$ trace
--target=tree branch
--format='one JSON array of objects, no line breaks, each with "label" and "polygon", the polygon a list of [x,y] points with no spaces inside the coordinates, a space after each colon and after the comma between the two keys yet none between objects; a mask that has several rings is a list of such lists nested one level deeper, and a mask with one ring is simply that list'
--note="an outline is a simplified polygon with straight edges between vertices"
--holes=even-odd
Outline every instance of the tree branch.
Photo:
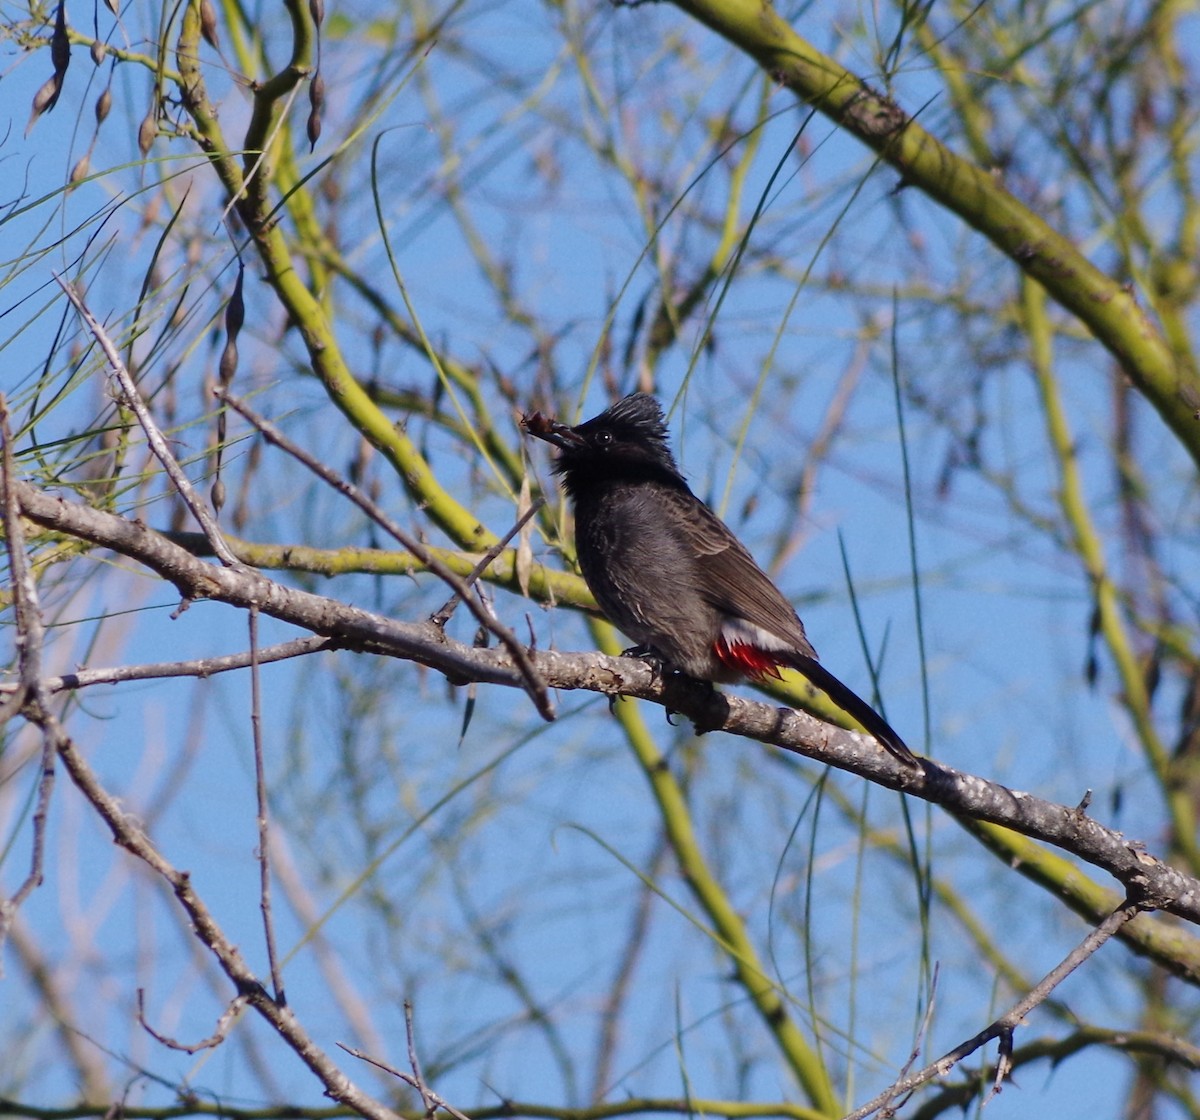
[{"label": "tree branch", "polygon": [[[609,696],[637,696],[683,714],[705,730],[720,730],[802,755],[940,805],[955,814],[1003,826],[1066,851],[1110,873],[1133,897],[1153,896],[1163,910],[1200,925],[1200,882],[1149,854],[1142,845],[1088,817],[1081,807],[1068,807],[923,759],[920,771],[898,764],[867,736],[834,727],[804,713],[714,691],[709,686],[674,675],[663,676],[642,660],[541,650],[529,656],[549,687],[593,691]],[[141,523],[45,493],[32,484],[16,481],[13,489],[25,517],[39,525],[116,551],[159,573],[189,599],[210,599],[246,609],[256,603],[264,614],[329,637],[348,648],[407,659],[440,671],[454,683],[476,682],[525,689],[526,681],[505,650],[476,648],[453,640],[431,622],[409,623],[382,617],[325,597],[281,585],[250,569],[218,568],[199,559]],[[1200,941],[1192,938],[1153,953],[1153,958],[1191,982],[1200,984]]]}]

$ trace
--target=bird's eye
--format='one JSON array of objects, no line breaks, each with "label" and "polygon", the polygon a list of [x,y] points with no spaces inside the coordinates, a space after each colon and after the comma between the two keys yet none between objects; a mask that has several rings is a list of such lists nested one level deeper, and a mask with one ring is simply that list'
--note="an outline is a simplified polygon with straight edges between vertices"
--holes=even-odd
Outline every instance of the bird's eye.
[{"label": "bird's eye", "polygon": [[596,442],[601,447],[607,447],[613,442],[613,436],[610,430],[603,429],[596,433]]}]

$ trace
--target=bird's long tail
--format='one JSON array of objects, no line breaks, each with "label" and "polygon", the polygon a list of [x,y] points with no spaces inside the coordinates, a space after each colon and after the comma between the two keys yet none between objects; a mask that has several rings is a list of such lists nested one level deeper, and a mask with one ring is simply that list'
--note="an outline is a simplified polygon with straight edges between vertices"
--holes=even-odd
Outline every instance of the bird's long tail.
[{"label": "bird's long tail", "polygon": [[910,766],[919,766],[918,759],[891,726],[871,706],[814,659],[800,654],[794,654],[786,657],[786,664],[802,673],[811,683],[826,693],[835,704],[856,720],[890,753],[900,761]]}]

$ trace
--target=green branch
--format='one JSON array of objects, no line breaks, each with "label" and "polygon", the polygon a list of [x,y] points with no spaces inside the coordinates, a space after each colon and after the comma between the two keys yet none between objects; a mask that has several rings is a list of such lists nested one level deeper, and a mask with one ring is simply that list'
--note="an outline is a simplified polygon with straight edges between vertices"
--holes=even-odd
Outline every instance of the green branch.
[{"label": "green branch", "polygon": [[1176,355],[1126,287],[1094,266],[1076,246],[1008,192],[997,177],[954,153],[925,130],[898,105],[800,37],[764,0],[674,0],[675,4],[753,57],[771,76],[864,143],[901,174],[903,184],[916,187],[984,235],[1027,274],[1040,282],[1055,301],[1078,317],[1118,362],[1140,392],[1151,402],[1193,458],[1200,465],[1200,376]]}]

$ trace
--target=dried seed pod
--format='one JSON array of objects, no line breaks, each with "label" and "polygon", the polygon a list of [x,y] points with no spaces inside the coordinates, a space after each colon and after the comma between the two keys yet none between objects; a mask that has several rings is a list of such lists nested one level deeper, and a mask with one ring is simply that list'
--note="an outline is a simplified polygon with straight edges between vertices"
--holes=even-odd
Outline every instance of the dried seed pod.
[{"label": "dried seed pod", "polygon": [[215,6],[211,0],[201,0],[200,7],[200,20],[202,37],[216,50],[220,51],[219,32]]},{"label": "dried seed pod", "polygon": [[70,62],[70,43],[65,20],[65,0],[60,0],[56,16],[55,27],[51,37],[51,59],[56,75],[60,81],[65,74]]},{"label": "dried seed pod", "polygon": [[307,135],[310,145],[310,151],[314,148],[321,134],[323,108],[325,100],[325,85],[323,77],[318,70],[310,81],[309,96],[311,109],[307,122]]},{"label": "dried seed pod", "polygon": [[58,98],[61,88],[61,78],[56,74],[50,77],[36,92],[32,101],[31,114],[26,129],[27,136],[37,119],[45,112],[53,108]]},{"label": "dried seed pod", "polygon": [[137,141],[140,153],[144,157],[148,154],[157,136],[157,111],[153,108],[144,119],[139,127]]},{"label": "dried seed pod", "polygon": [[89,49],[91,59],[96,66],[101,65],[107,54],[108,48],[107,44],[95,39]]},{"label": "dried seed pod", "polygon": [[105,0],[106,5],[115,17],[119,15],[118,4],[118,0]]},{"label": "dried seed pod", "polygon": [[[533,522],[527,519],[519,532],[515,561],[515,572],[519,587],[523,595],[528,595],[533,562],[532,538]],[[523,478],[520,490],[517,511],[518,520],[524,517],[532,505],[531,484],[527,473]]]},{"label": "dried seed pod", "polygon": [[70,172],[69,183],[74,184],[86,178],[90,169],[90,153],[87,153],[77,161]]},{"label": "dried seed pod", "polygon": [[234,289],[226,308],[225,317],[225,324],[227,332],[231,338],[236,338],[244,324],[245,318],[244,291],[244,265],[239,263],[239,267]]},{"label": "dried seed pod", "polygon": [[95,107],[95,116],[97,125],[102,124],[109,114],[112,104],[112,98],[111,87],[107,87],[97,100]]},{"label": "dried seed pod", "polygon": [[324,0],[309,0],[309,7],[311,16],[315,25],[320,28],[323,22],[325,12],[324,5]]},{"label": "dried seed pod", "polygon": [[225,315],[225,323],[227,338],[219,364],[219,375],[222,386],[229,388],[239,361],[237,338],[244,323],[245,314],[244,299],[244,267],[240,263],[234,290],[227,304]]},{"label": "dried seed pod", "polygon": [[215,513],[219,514],[226,501],[226,489],[224,481],[219,478],[212,485],[210,493],[211,497],[210,500]]},{"label": "dried seed pod", "polygon": [[231,382],[237,366],[239,354],[236,337],[229,336],[223,348],[219,364],[219,376],[222,384],[228,386]]},{"label": "dried seed pod", "polygon": [[38,90],[33,98],[32,107],[35,116],[52,109],[58,98],[61,88],[61,80],[56,73],[50,77]]}]

